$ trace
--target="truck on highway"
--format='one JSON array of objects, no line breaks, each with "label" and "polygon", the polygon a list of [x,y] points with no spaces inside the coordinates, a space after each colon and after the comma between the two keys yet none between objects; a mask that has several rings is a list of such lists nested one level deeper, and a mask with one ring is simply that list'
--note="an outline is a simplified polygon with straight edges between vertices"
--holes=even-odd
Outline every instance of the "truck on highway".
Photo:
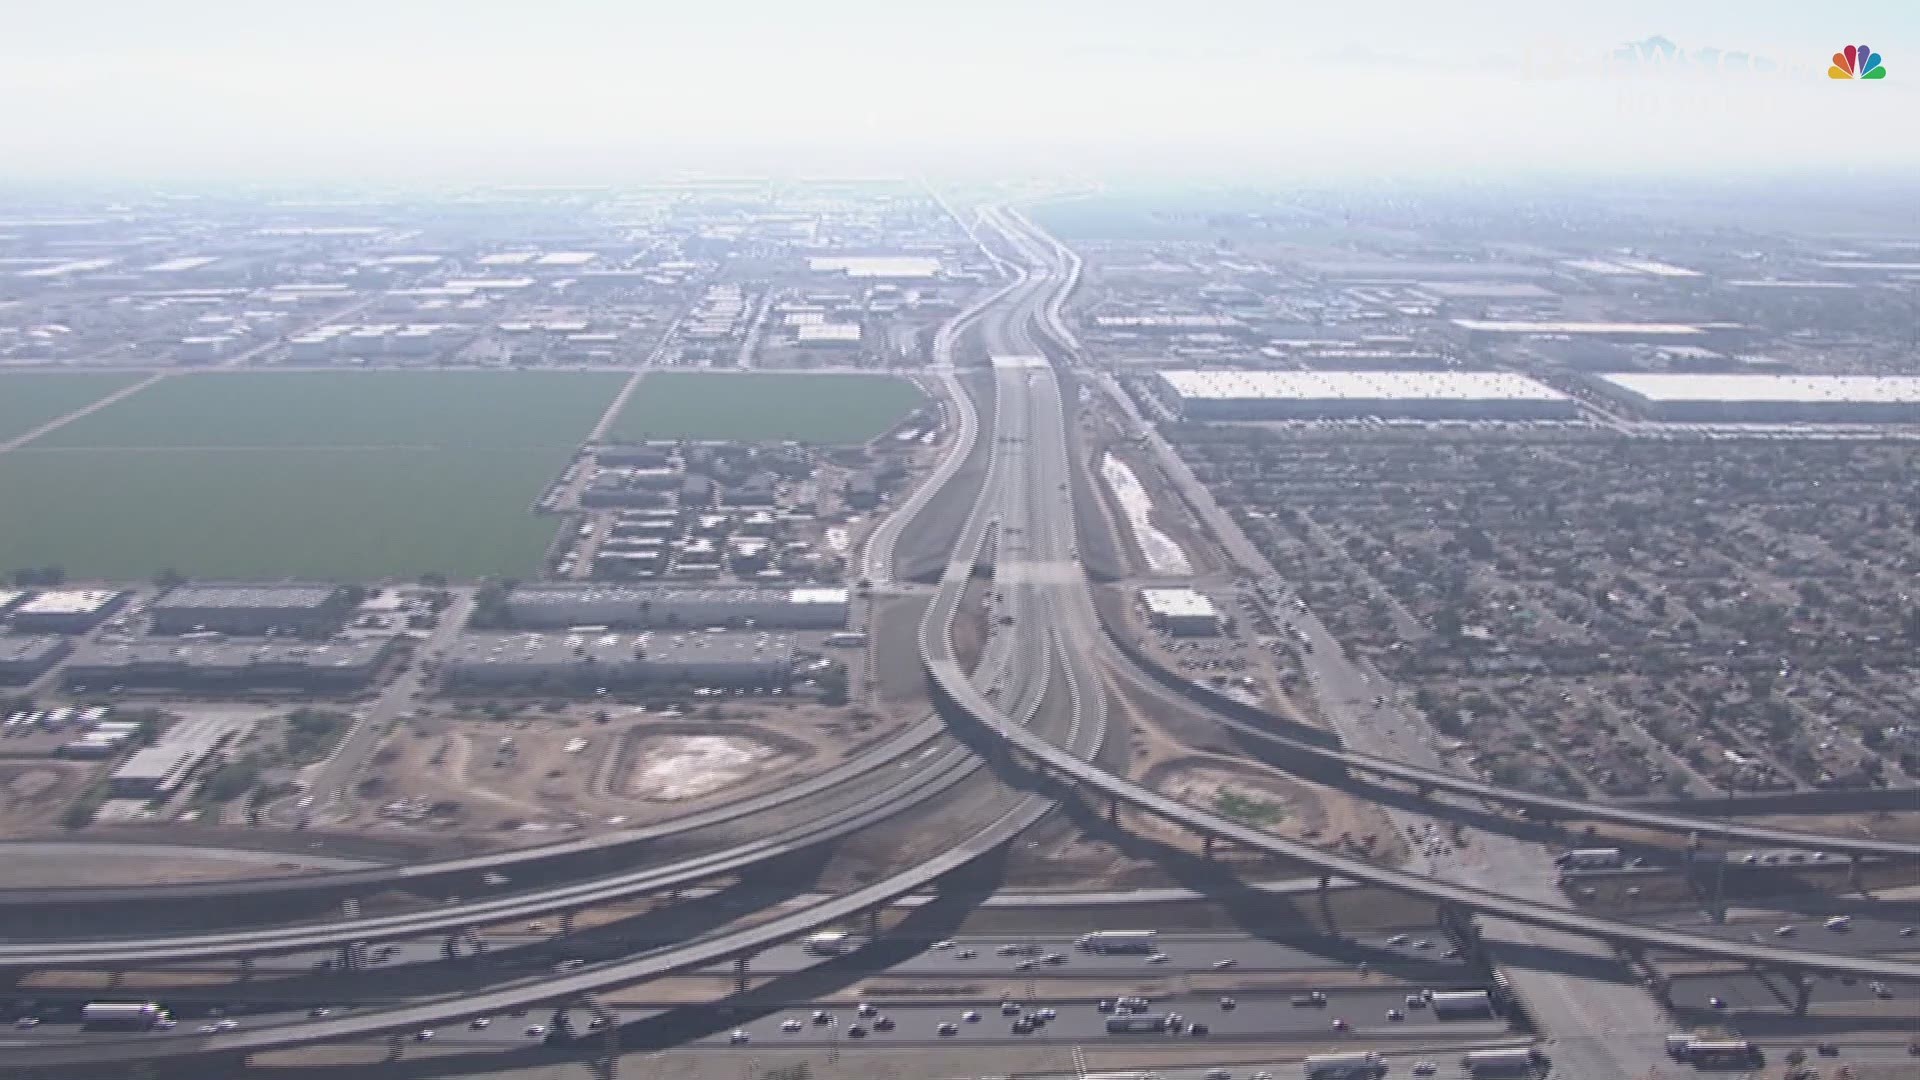
[{"label": "truck on highway", "polygon": [[1617,868],[1625,865],[1622,851],[1617,848],[1572,849],[1559,855],[1555,861],[1557,866],[1563,869],[1578,869],[1583,870]]},{"label": "truck on highway", "polygon": [[1687,1063],[1699,1068],[1717,1068],[1740,1069],[1758,1067],[1764,1063],[1761,1051],[1750,1041],[1741,1039],[1704,1037],[1690,1034],[1673,1034],[1666,1037],[1666,1053],[1674,1060]]},{"label": "truck on highway", "polygon": [[1152,930],[1116,930],[1090,932],[1077,939],[1076,946],[1083,951],[1099,953],[1150,953],[1158,951],[1157,934]]},{"label": "truck on highway", "polygon": [[862,631],[842,631],[828,634],[823,641],[825,645],[831,647],[864,647],[868,642],[868,635]]},{"label": "truck on highway", "polygon": [[1109,1034],[1155,1034],[1167,1031],[1171,1023],[1168,1014],[1148,1013],[1146,1014],[1118,1015],[1110,1016],[1106,1022],[1106,1029]]},{"label": "truck on highway", "polygon": [[807,938],[804,944],[805,951],[815,955],[832,957],[842,955],[858,946],[853,936],[845,932],[829,931],[814,934]]},{"label": "truck on highway", "polygon": [[1436,1018],[1445,1019],[1491,1016],[1494,1011],[1494,1005],[1487,991],[1457,991],[1435,992],[1426,999]]},{"label": "truck on highway", "polygon": [[1493,1076],[1532,1075],[1543,1059],[1536,1050],[1524,1047],[1507,1048],[1470,1051],[1461,1058],[1461,1065],[1472,1076]]},{"label": "truck on highway", "polygon": [[1372,1080],[1387,1073],[1387,1065],[1379,1053],[1371,1051],[1314,1055],[1308,1056],[1303,1062],[1306,1080]]},{"label": "truck on highway", "polygon": [[94,1002],[84,1005],[81,1011],[81,1027],[88,1030],[151,1030],[162,1021],[170,1019],[168,1011],[157,1003]]}]

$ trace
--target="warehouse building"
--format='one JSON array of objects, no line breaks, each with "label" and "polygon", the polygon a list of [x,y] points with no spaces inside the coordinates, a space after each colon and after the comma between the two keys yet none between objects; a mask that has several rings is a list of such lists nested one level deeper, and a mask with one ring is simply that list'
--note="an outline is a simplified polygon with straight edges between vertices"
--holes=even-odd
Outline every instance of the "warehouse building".
[{"label": "warehouse building", "polygon": [[0,684],[25,684],[41,676],[72,651],[72,645],[67,638],[56,635],[0,635]]},{"label": "warehouse building", "polygon": [[1140,590],[1141,599],[1152,627],[1175,636],[1216,636],[1223,631],[1223,619],[1209,596],[1189,588],[1149,588]]},{"label": "warehouse building", "polygon": [[367,687],[399,644],[396,637],[368,637],[316,643],[290,640],[192,641],[147,640],[132,642],[83,644],[63,671],[63,681],[70,690],[122,688],[240,690],[267,688],[339,693]]},{"label": "warehouse building", "polygon": [[1825,376],[1788,374],[1634,373],[1601,374],[1593,380],[1597,389],[1657,420],[1740,422],[1920,422],[1920,376]]},{"label": "warehouse building", "polygon": [[1618,344],[1690,344],[1720,347],[1734,345],[1742,327],[1729,324],[1702,324],[1511,320],[1456,318],[1450,323],[1469,346],[1487,346],[1528,339],[1546,338],[1603,341]]},{"label": "warehouse building", "polygon": [[110,775],[111,794],[119,798],[163,799],[175,793],[218,751],[249,725],[226,718],[196,718],[174,725],[154,745],[137,750]]},{"label": "warehouse building", "polygon": [[272,631],[310,635],[330,633],[339,627],[349,606],[347,591],[339,586],[316,584],[218,584],[210,585],[183,585],[172,589],[155,601],[150,610],[152,633],[167,634],[209,631],[257,636]]},{"label": "warehouse building", "polygon": [[789,635],[758,632],[681,633],[651,632],[635,634],[597,632],[566,634],[466,634],[449,647],[442,664],[443,678],[450,689],[516,688],[533,690],[588,691],[673,683],[764,690],[786,687],[793,673],[794,643]]},{"label": "warehouse building", "polygon": [[678,588],[587,584],[583,585],[534,585],[515,588],[506,597],[506,608],[512,624],[525,629],[545,629],[591,626],[630,629],[657,629],[755,626],[788,629],[841,629],[847,625],[851,600],[847,588],[768,588],[746,587]]},{"label": "warehouse building", "polygon": [[1318,371],[1172,370],[1158,375],[1186,418],[1195,420],[1382,419],[1457,419],[1563,420],[1578,417],[1574,399],[1530,378],[1513,373],[1482,371]]},{"label": "warehouse building", "polygon": [[32,634],[80,634],[91,630],[124,605],[130,595],[127,591],[106,589],[62,589],[42,592],[16,605],[8,618],[14,632]]}]

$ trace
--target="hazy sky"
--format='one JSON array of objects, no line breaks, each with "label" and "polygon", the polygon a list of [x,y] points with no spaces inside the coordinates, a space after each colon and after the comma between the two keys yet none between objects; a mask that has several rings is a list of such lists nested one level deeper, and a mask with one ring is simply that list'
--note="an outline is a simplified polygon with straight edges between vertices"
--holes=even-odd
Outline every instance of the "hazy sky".
[{"label": "hazy sky", "polygon": [[[2,0],[0,33],[0,178],[74,176],[595,180],[688,168],[860,172],[930,169],[1014,174],[1062,169],[1311,173],[1482,169],[1849,170],[1920,164],[1920,0],[1843,3],[1776,0],[1672,0],[1290,3],[1283,0],[878,2],[583,0],[251,0]],[[1749,49],[1787,65],[1772,75],[1601,63],[1616,46],[1659,34],[1691,49]],[[1874,84],[1827,80],[1826,57],[1850,42],[1881,52],[1890,77]]]}]

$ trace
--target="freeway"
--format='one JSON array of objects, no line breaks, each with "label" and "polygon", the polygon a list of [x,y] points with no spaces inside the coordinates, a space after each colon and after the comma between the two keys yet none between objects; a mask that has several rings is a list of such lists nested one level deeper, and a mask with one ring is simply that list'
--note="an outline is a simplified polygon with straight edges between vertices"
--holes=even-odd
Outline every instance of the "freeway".
[{"label": "freeway", "polygon": [[[1055,808],[1051,798],[1022,792],[992,819],[929,860],[868,886],[754,926],[557,975],[528,979],[351,1015],[311,1019],[209,1035],[170,1033],[162,1038],[100,1039],[12,1049],[9,1066],[101,1065],[218,1054],[236,1054],[435,1027],[534,1006],[577,1002],[596,992],[749,955],[816,928],[866,913],[937,881],[1012,840]],[[1004,648],[1014,681],[1012,714],[995,708],[1000,723],[1025,729],[1044,712],[1065,713],[1065,754],[1093,756],[1105,738],[1104,707],[1055,629],[1048,627],[1049,603],[1056,591],[1052,560],[1038,573],[1014,573],[1002,591],[1013,619],[1012,632],[993,634],[988,649]],[[1005,425],[996,420],[996,439],[988,475],[919,630],[922,642],[938,637],[952,660],[951,625],[991,531],[1004,535],[1004,515],[1028,516],[1062,504],[1053,490],[1025,485],[1022,442],[998,437],[1009,429],[1018,432],[1025,409],[1009,408]],[[1009,306],[1029,318],[1056,280],[1044,271],[1016,279]],[[996,409],[1023,399],[1024,368],[996,368]],[[1065,531],[1043,530],[1038,551],[1050,556],[1073,535],[1070,515]],[[962,430],[978,430],[965,394],[953,398]],[[1022,560],[996,561],[996,574]],[[978,693],[999,694],[991,682]],[[966,681],[955,658],[953,675]]]},{"label": "freeway", "polygon": [[[1776,944],[1731,943],[1711,936],[1660,928],[1575,911],[1471,886],[1386,868],[1300,842],[1283,839],[1167,797],[1104,770],[1010,721],[990,700],[966,679],[953,652],[950,631],[960,603],[959,591],[948,587],[953,567],[928,611],[928,621],[941,620],[936,628],[923,623],[921,646],[929,677],[945,700],[1038,764],[1042,772],[1061,777],[1173,823],[1260,851],[1313,865],[1346,878],[1456,906],[1463,911],[1500,916],[1521,923],[1624,944],[1745,961],[1777,968],[1827,974],[1920,980],[1920,961],[1895,958],[1855,957]],[[1076,607],[1072,594],[1087,595],[1086,577],[1072,561],[1032,584],[1056,612]],[[1041,447],[1064,437],[1065,421],[1055,396],[1032,394],[1028,423],[1036,426],[1033,444]],[[1040,524],[1040,531],[1072,531],[1071,505],[1065,500],[1035,504],[1059,525]],[[1100,649],[1084,627],[1073,625],[1077,652],[1090,656]],[[1051,463],[1037,456],[1031,466],[1044,471]],[[1052,385],[1051,371],[1034,385]],[[972,564],[963,547],[955,556]],[[1039,245],[1030,241],[1021,248],[1029,253]],[[1019,231],[1002,218],[999,227]]]}]

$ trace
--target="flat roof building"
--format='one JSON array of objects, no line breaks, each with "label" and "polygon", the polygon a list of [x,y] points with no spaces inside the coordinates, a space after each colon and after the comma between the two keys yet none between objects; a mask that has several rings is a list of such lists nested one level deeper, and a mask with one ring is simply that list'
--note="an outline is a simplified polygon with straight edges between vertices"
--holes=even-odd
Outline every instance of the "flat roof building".
[{"label": "flat roof building", "polygon": [[535,629],[599,626],[638,629],[753,625],[768,628],[845,628],[852,598],[846,588],[770,588],[727,586],[708,588],[682,588],[585,584],[520,586],[507,593],[506,608],[514,626]]},{"label": "flat roof building", "polygon": [[336,628],[347,608],[345,588],[323,584],[233,584],[179,585],[156,600],[151,607],[152,632],[163,634],[210,631],[240,634],[259,634],[274,630],[303,633],[325,632]]},{"label": "flat roof building", "polygon": [[816,272],[842,273],[851,278],[906,279],[927,279],[937,277],[941,266],[938,258],[918,256],[817,256],[809,259],[809,268]]},{"label": "flat roof building", "polygon": [[1210,597],[1191,588],[1146,588],[1139,591],[1151,625],[1175,636],[1216,636],[1223,630],[1223,620]]},{"label": "flat roof building", "polygon": [[1629,373],[1600,374],[1593,379],[1596,388],[1656,419],[1749,422],[1809,421],[1822,422],[1920,422],[1920,377],[1728,373]]},{"label": "flat roof building", "polygon": [[71,641],[59,635],[0,635],[0,683],[22,684],[30,682],[46,672],[72,651]]},{"label": "flat roof building", "polygon": [[669,683],[763,689],[784,688],[792,677],[794,642],[790,635],[760,632],[691,632],[523,634],[472,633],[461,636],[448,647],[442,663],[443,678],[451,689],[499,687],[578,692]]},{"label": "flat roof building", "polygon": [[9,616],[13,631],[21,633],[83,633],[95,627],[125,603],[130,595],[126,590],[103,589],[61,589],[44,591],[16,605]]},{"label": "flat roof building", "polygon": [[1188,419],[1200,420],[1349,419],[1363,417],[1426,419],[1573,419],[1578,412],[1571,397],[1528,377],[1506,372],[1478,371],[1209,371],[1175,370],[1158,373]]},{"label": "flat roof building", "polygon": [[151,640],[82,644],[62,672],[65,685],[72,690],[119,687],[247,689],[270,688],[336,692],[352,691],[368,685],[397,646],[397,637],[365,637],[322,642],[305,642],[288,639],[208,641]]},{"label": "flat roof building", "polygon": [[111,774],[110,785],[113,796],[125,798],[164,798],[178,791],[213,754],[251,724],[226,718],[195,718],[174,725],[153,745],[134,752]]}]

